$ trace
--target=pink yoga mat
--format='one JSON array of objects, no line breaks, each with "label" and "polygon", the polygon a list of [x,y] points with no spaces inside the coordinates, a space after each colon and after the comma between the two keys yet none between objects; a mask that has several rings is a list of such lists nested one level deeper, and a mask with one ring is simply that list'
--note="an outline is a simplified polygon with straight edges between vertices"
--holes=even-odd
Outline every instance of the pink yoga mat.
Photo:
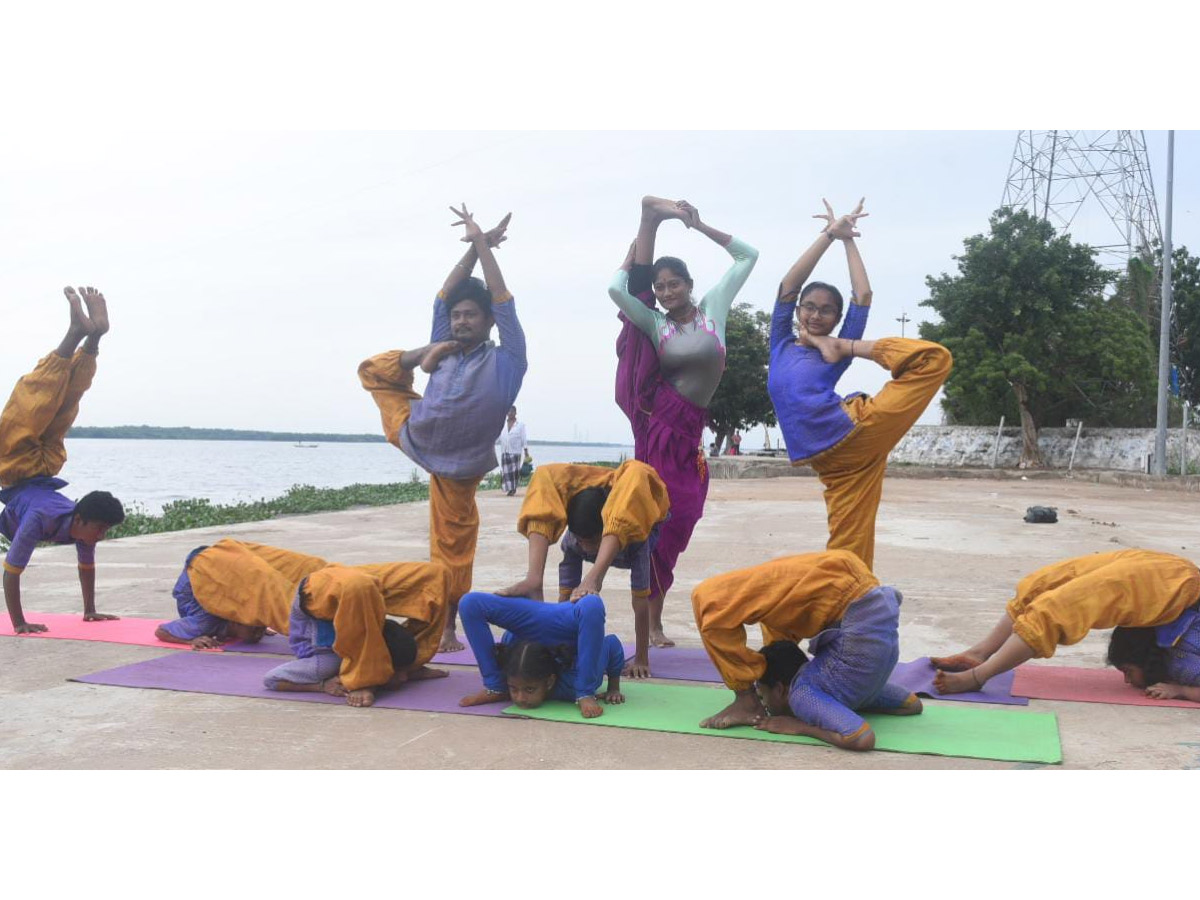
[{"label": "pink yoga mat", "polygon": [[168,619],[123,618],[108,621],[84,622],[81,614],[55,614],[32,612],[25,614],[26,621],[46,625],[50,631],[16,636],[11,623],[11,618],[6,614],[0,614],[0,636],[27,638],[82,640],[157,647],[171,649],[191,649],[187,644],[176,644],[159,641],[154,635],[155,628]]},{"label": "pink yoga mat", "polygon": [[1163,700],[1147,697],[1143,690],[1124,683],[1124,676],[1120,671],[1112,668],[1102,669],[1032,665],[1016,668],[1012,691],[1014,695],[1040,699],[1142,706],[1176,707],[1200,710],[1200,704],[1184,700]]}]

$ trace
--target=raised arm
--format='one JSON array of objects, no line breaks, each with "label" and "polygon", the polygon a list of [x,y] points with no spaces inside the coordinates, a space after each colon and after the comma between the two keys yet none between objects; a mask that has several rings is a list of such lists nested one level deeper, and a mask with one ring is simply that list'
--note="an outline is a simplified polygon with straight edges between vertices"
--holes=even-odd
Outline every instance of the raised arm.
[{"label": "raised arm", "polygon": [[[489,243],[487,234],[475,222],[471,213],[467,209],[464,202],[461,210],[450,207],[451,211],[459,217],[459,221],[452,224],[465,226],[464,238],[470,242],[477,256],[482,268],[485,282],[495,301],[507,296],[507,289],[500,270]],[[511,216],[510,212],[501,223],[505,228]]]},{"label": "raised arm", "polygon": [[851,214],[839,218],[828,231],[834,238],[842,240],[845,247],[853,295],[850,302],[863,307],[870,307],[872,292],[863,261],[854,239],[860,235],[856,228],[857,220],[870,214],[862,212],[864,197]]}]

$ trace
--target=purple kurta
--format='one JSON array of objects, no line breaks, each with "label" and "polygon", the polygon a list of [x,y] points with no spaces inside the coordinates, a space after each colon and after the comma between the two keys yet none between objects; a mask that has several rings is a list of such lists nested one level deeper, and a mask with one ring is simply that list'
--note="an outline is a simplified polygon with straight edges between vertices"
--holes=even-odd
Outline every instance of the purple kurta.
[{"label": "purple kurta", "polygon": [[[623,314],[619,313],[623,328],[616,342],[617,357],[616,401],[631,423],[635,441],[635,458],[653,467],[667,487],[670,500],[670,517],[661,524],[659,539],[651,554],[651,597],[664,597],[673,583],[675,565],[680,554],[686,549],[695,526],[702,515],[709,482],[707,465],[700,446],[707,419],[707,410],[692,403],[677,392],[661,374],[657,350],[650,338]],[[630,275],[629,291],[648,307],[654,307],[653,293],[649,286],[652,267],[635,265]]]},{"label": "purple kurta", "polygon": [[4,570],[19,574],[26,567],[37,544],[44,541],[59,544],[76,543],[79,567],[94,567],[95,545],[73,540],[69,535],[76,503],[57,491],[68,483],[56,477],[38,476],[0,491],[0,499],[5,505],[0,515],[0,532],[11,541],[4,563]]}]

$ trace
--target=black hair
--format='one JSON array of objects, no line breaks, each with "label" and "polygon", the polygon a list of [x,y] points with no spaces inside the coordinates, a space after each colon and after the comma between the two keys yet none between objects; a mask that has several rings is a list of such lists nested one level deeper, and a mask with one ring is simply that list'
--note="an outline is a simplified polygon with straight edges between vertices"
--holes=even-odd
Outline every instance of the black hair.
[{"label": "black hair", "polygon": [[564,669],[573,663],[576,649],[569,644],[550,646],[526,640],[520,640],[508,643],[496,643],[495,650],[498,664],[506,677],[520,677],[536,679],[544,679],[552,676],[559,677]]},{"label": "black hair", "polygon": [[415,662],[417,654],[417,644],[415,638],[409,630],[397,622],[391,619],[385,619],[383,630],[383,636],[391,657],[393,668],[397,671],[405,670]]},{"label": "black hair", "polygon": [[87,494],[77,502],[74,512],[85,522],[101,522],[111,526],[120,524],[125,518],[125,512],[120,502],[111,493],[104,491],[94,491]]},{"label": "black hair", "polygon": [[453,288],[445,299],[447,313],[451,312],[458,303],[467,300],[473,301],[486,316],[492,316],[493,296],[482,280],[476,277],[467,277],[461,281]]},{"label": "black hair", "polygon": [[797,673],[808,661],[808,657],[795,642],[780,640],[771,643],[758,651],[766,659],[766,670],[758,680],[759,684],[769,687],[779,684],[790,684]]},{"label": "black hair", "polygon": [[694,283],[686,265],[682,260],[675,257],[665,256],[661,256],[653,265],[653,274],[655,278],[662,269],[668,269],[681,277],[692,287]]},{"label": "black hair", "polygon": [[1142,670],[1147,685],[1159,683],[1167,680],[1167,663],[1168,655],[1164,649],[1158,646],[1155,628],[1116,627],[1111,635],[1107,653],[1107,664],[1118,668],[1124,665],[1134,665]]},{"label": "black hair", "polygon": [[603,533],[602,511],[609,495],[609,490],[601,487],[589,487],[575,494],[567,504],[567,520],[568,528],[575,536],[586,539],[598,537]]},{"label": "black hair", "polygon": [[837,303],[839,319],[844,309],[844,303],[842,295],[838,288],[830,284],[818,281],[813,281],[805,285],[798,298],[801,301],[812,292],[816,290],[823,290],[831,294]]}]

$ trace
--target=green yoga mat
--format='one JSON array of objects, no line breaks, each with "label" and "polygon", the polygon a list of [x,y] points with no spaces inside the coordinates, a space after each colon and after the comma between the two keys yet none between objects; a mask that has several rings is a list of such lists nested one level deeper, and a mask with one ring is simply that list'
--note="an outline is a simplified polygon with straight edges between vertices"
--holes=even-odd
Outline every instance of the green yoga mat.
[{"label": "green yoga mat", "polygon": [[[961,705],[926,705],[922,714],[906,717],[875,715],[866,716],[876,733],[876,750],[1022,762],[1061,763],[1062,757],[1055,714],[998,709],[965,708]],[[730,692],[697,686],[664,685],[649,683],[622,683],[625,704],[604,706],[603,716],[583,720],[576,706],[554,701],[534,710],[522,710],[514,705],[503,710],[507,714],[557,722],[780,742],[823,745],[819,740],[804,736],[778,735],[743,726],[724,730],[702,729],[697,723],[723,708],[733,698]]]}]

